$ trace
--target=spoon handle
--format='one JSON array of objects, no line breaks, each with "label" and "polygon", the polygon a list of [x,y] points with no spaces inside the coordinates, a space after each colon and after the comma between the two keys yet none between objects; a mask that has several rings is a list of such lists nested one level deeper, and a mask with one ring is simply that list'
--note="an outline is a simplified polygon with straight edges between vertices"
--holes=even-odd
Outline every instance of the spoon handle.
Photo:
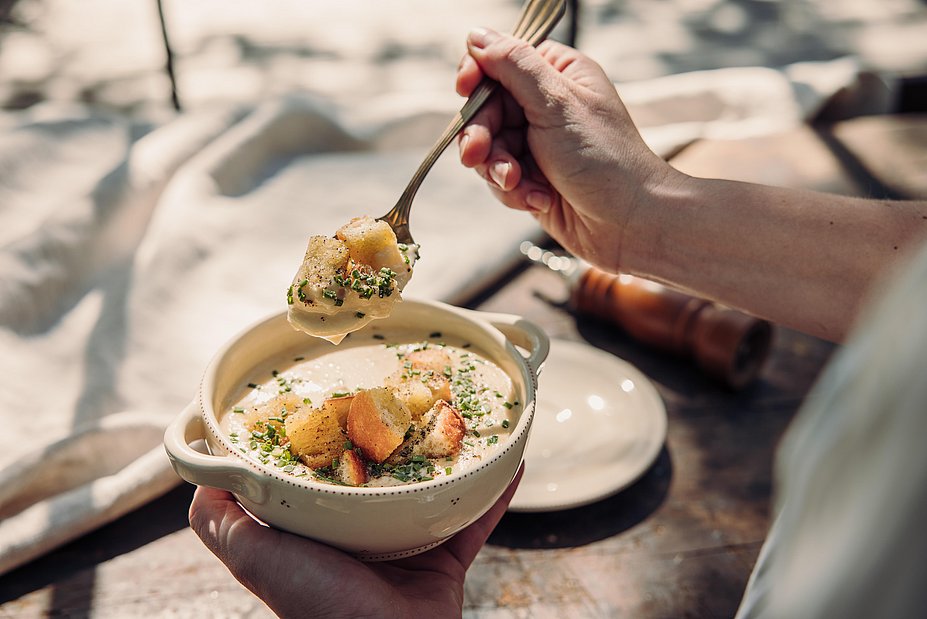
[{"label": "spoon handle", "polygon": [[473,117],[496,89],[497,83],[490,79],[484,78],[473,92],[459,112],[457,112],[441,135],[428,152],[409,182],[400,199],[405,200],[411,199],[434,164],[460,131]]}]

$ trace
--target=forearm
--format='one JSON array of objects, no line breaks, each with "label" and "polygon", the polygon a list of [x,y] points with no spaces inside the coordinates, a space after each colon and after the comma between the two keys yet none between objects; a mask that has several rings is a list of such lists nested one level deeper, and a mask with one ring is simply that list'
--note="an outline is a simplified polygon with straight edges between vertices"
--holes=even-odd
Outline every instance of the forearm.
[{"label": "forearm", "polygon": [[851,326],[872,285],[900,261],[911,248],[927,236],[927,202],[895,202],[868,200],[814,192],[679,175],[633,212],[623,242],[620,269],[691,290],[696,293],[784,325],[839,342]]}]

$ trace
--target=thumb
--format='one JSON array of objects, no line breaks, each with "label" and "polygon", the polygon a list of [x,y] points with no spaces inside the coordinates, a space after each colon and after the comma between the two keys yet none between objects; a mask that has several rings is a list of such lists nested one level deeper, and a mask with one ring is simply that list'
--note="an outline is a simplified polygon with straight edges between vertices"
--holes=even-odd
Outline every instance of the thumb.
[{"label": "thumb", "polygon": [[525,111],[529,121],[535,122],[544,114],[550,112],[550,103],[557,100],[562,87],[562,75],[532,46],[523,40],[488,29],[478,28],[470,32],[467,39],[468,51],[484,73],[501,84]]}]

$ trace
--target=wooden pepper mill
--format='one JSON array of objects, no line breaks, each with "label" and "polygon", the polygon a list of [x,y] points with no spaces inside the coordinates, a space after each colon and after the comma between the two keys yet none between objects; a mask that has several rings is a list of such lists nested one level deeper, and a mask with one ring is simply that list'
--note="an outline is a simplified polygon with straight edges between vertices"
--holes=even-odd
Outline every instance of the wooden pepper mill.
[{"label": "wooden pepper mill", "polygon": [[632,337],[642,343],[693,361],[702,371],[733,389],[741,389],[753,381],[760,372],[770,350],[773,329],[769,322],[639,277],[623,274],[614,275],[596,268],[575,257],[560,255],[526,242],[521,245],[521,252],[530,260],[544,265],[565,277],[570,287],[570,304],[577,313],[588,315],[619,326]]}]

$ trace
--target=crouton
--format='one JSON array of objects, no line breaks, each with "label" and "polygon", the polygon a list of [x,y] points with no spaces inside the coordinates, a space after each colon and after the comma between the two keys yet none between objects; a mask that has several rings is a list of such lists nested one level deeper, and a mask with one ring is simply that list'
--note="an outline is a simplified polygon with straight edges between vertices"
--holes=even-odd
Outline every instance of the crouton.
[{"label": "crouton", "polygon": [[418,245],[400,245],[393,230],[386,222],[363,216],[355,218],[337,230],[334,237],[312,236],[303,261],[287,291],[288,321],[297,329],[337,344],[349,333],[360,329],[373,320],[387,317],[395,304],[401,300],[401,292],[411,277],[413,266],[418,257]]},{"label": "crouton", "polygon": [[392,388],[396,396],[404,403],[411,413],[413,423],[418,423],[424,413],[428,411],[436,400],[430,388],[420,380],[416,378],[402,378],[402,372],[396,372],[385,380],[386,386]]},{"label": "crouton", "polygon": [[424,384],[432,391],[433,403],[439,400],[451,401],[452,397],[450,382],[447,378],[442,375],[435,374],[425,377]]},{"label": "crouton", "polygon": [[347,418],[347,434],[353,444],[360,448],[365,458],[374,462],[381,463],[403,442],[406,432],[411,425],[411,414],[405,404],[395,396],[392,390],[385,387],[378,387],[361,391],[354,396]]},{"label": "crouton", "polygon": [[262,424],[273,425],[278,431],[289,416],[306,407],[301,398],[292,392],[278,395],[246,412],[244,424],[249,430],[261,430]]},{"label": "crouton", "polygon": [[440,399],[423,418],[425,422],[421,439],[413,446],[412,455],[422,455],[429,458],[448,457],[453,456],[459,453],[466,430],[464,419],[458,411],[446,401]]},{"label": "crouton", "polygon": [[338,344],[346,334],[361,328],[373,320],[387,317],[395,304],[401,300],[401,291],[409,280],[417,253],[417,246],[400,248],[393,230],[384,222],[366,216],[353,219],[337,231],[335,237],[312,236],[303,260],[287,292],[288,320],[295,328]]},{"label": "crouton", "polygon": [[421,373],[414,375],[421,378],[432,392],[433,399],[431,405],[439,399],[450,401],[452,396],[450,386],[449,375],[452,365],[452,358],[445,350],[434,348],[427,348],[409,353],[405,360],[411,363],[412,370]]},{"label": "crouton", "polygon": [[408,353],[405,358],[411,364],[413,368],[423,371],[430,371],[437,375],[443,375],[452,365],[452,359],[449,353],[440,348],[426,348]]},{"label": "crouton", "polygon": [[288,299],[295,305],[313,306],[319,304],[320,300],[316,292],[324,289],[329,286],[335,276],[346,269],[350,256],[349,247],[341,240],[336,238],[321,236],[311,236],[309,242],[304,259],[294,278],[291,290],[288,294]]},{"label": "crouton", "polygon": [[345,450],[339,459],[339,465],[335,472],[336,476],[342,483],[353,486],[358,486],[367,482],[367,472],[365,464],[359,456],[352,450]]},{"label": "crouton", "polygon": [[413,456],[422,456],[430,458],[450,457],[459,454],[466,431],[464,419],[456,409],[444,400],[438,400],[431,409],[424,414],[420,425],[414,429],[410,437],[397,449],[389,456],[388,463],[394,465],[406,464]]},{"label": "crouton", "polygon": [[406,370],[400,370],[385,378],[385,384],[394,390],[396,396],[404,402],[412,414],[413,422],[418,423],[424,413],[428,411],[439,399],[450,400],[451,396],[450,382],[442,375],[433,374],[429,369],[419,374],[413,374]]},{"label": "crouton", "polygon": [[285,427],[291,453],[299,457],[306,466],[315,469],[328,466],[343,453],[346,438],[339,419],[339,413],[343,404],[332,400],[326,400],[320,408],[305,407],[285,418]]},{"label": "crouton", "polygon": [[332,412],[336,415],[339,424],[342,429],[346,431],[347,427],[347,418],[354,395],[349,396],[337,397],[326,399],[323,403],[323,407],[329,407]]},{"label": "crouton", "polygon": [[397,239],[393,230],[386,222],[366,216],[354,218],[336,231],[335,238],[344,242],[348,249],[352,260],[356,263],[363,265],[369,265],[375,271],[385,267],[390,269],[398,274],[406,271],[405,261],[398,247]]}]

